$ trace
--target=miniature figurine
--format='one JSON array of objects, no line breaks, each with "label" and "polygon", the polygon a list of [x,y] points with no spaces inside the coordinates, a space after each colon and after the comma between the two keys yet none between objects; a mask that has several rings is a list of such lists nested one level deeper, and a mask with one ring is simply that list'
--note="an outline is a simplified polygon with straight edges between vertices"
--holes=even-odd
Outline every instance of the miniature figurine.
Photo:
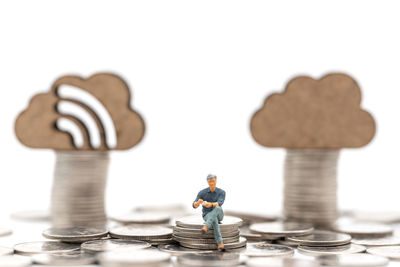
[{"label": "miniature figurine", "polygon": [[225,198],[225,191],[221,189],[216,187],[216,175],[209,174],[207,177],[207,180],[209,187],[202,190],[197,195],[196,199],[193,203],[193,207],[197,208],[202,204],[202,214],[205,224],[202,229],[202,233],[204,234],[211,228],[213,229],[214,235],[217,245],[219,251],[224,251],[224,245],[222,237],[220,232],[220,228],[219,224],[223,219],[224,216],[222,208]]}]

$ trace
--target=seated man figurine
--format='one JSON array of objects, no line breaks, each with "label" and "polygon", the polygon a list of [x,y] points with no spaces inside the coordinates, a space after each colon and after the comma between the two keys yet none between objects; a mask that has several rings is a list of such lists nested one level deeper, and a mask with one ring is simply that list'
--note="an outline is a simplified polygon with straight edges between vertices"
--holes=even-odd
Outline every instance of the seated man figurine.
[{"label": "seated man figurine", "polygon": [[207,232],[209,228],[213,228],[214,235],[217,245],[219,251],[224,251],[224,245],[222,237],[220,232],[220,228],[219,223],[223,220],[224,214],[221,206],[223,205],[225,198],[225,191],[221,189],[216,187],[216,182],[217,176],[210,174],[207,176],[207,180],[209,187],[204,189],[199,192],[193,204],[193,208],[197,208],[202,204],[202,214],[205,224],[202,230],[203,234]]}]

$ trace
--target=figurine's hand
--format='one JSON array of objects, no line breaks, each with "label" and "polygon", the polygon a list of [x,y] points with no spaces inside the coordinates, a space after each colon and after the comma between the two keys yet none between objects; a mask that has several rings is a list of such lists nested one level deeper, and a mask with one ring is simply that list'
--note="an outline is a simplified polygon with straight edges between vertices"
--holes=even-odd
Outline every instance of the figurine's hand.
[{"label": "figurine's hand", "polygon": [[204,200],[200,199],[196,202],[193,203],[195,204],[193,204],[195,208],[198,208],[201,203],[203,203],[203,201]]},{"label": "figurine's hand", "polygon": [[203,207],[209,208],[212,207],[212,203],[208,202],[204,202],[203,205]]}]

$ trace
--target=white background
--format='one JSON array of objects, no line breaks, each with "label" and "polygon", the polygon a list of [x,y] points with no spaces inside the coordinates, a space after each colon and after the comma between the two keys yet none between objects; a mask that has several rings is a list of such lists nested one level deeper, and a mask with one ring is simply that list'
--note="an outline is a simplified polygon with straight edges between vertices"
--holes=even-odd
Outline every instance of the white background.
[{"label": "white background", "polygon": [[132,88],[132,106],[144,116],[147,129],[145,139],[137,147],[125,152],[112,152],[107,193],[107,207],[109,212],[126,211],[137,205],[183,203],[189,208],[198,191],[206,186],[205,176],[210,172],[218,175],[218,186],[227,191],[225,208],[257,211],[267,213],[281,209],[284,150],[263,148],[254,142],[249,132],[249,121],[254,111],[260,107],[265,97],[272,92],[281,91],[289,79],[300,74],[310,75],[316,78],[333,71],[345,72],[353,76],[359,83],[363,92],[362,106],[373,113],[377,123],[377,132],[374,140],[365,149],[343,149],[339,163],[339,204],[342,209],[399,210],[399,187],[400,107],[399,102],[400,90],[400,27],[399,4],[393,1],[189,1],[1,1],[0,6],[0,114],[1,118],[0,209],[1,216],[5,216],[10,212],[23,209],[42,209],[49,205],[54,159],[53,151],[26,148],[16,140],[13,130],[13,124],[17,114],[25,108],[31,96],[48,90],[57,77],[67,74],[87,76],[97,72],[109,71],[121,75]]}]

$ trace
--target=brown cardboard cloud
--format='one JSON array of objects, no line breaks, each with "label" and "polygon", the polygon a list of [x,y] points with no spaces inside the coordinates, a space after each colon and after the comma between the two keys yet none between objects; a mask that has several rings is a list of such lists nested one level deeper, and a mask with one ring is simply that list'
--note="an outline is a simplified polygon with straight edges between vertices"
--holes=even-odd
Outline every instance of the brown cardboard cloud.
[{"label": "brown cardboard cloud", "polygon": [[[47,148],[59,150],[74,150],[78,149],[74,144],[72,137],[69,133],[62,131],[56,127],[56,121],[60,118],[67,118],[74,122],[82,132],[84,141],[83,146],[78,148],[84,150],[93,150],[90,144],[88,131],[85,125],[78,119],[72,116],[58,113],[56,107],[57,103],[65,99],[60,98],[57,93],[58,87],[62,85],[69,85],[77,87],[91,94],[101,102],[109,113],[114,125],[116,132],[117,142],[115,150],[123,150],[131,148],[141,141],[144,135],[145,126],[143,120],[139,114],[130,107],[130,92],[128,87],[124,81],[116,75],[104,73],[100,73],[85,79],[75,76],[64,76],[55,81],[50,91],[51,92],[35,95],[31,100],[26,110],[20,113],[15,122],[15,133],[20,142],[29,147],[36,148]],[[69,99],[87,110],[88,112],[93,114],[93,111],[82,103]],[[98,150],[108,150],[107,146],[103,144]],[[100,133],[104,138],[104,128],[100,127]]]},{"label": "brown cardboard cloud", "polygon": [[267,97],[262,108],[255,112],[251,120],[250,127],[252,135],[256,142],[267,147],[282,147],[292,149],[316,149],[320,148],[330,149],[362,147],[370,142],[375,134],[375,122],[371,114],[360,108],[361,96],[361,91],[356,81],[346,74],[329,74],[318,80],[304,76],[297,77],[289,81],[283,93],[273,94]]}]

